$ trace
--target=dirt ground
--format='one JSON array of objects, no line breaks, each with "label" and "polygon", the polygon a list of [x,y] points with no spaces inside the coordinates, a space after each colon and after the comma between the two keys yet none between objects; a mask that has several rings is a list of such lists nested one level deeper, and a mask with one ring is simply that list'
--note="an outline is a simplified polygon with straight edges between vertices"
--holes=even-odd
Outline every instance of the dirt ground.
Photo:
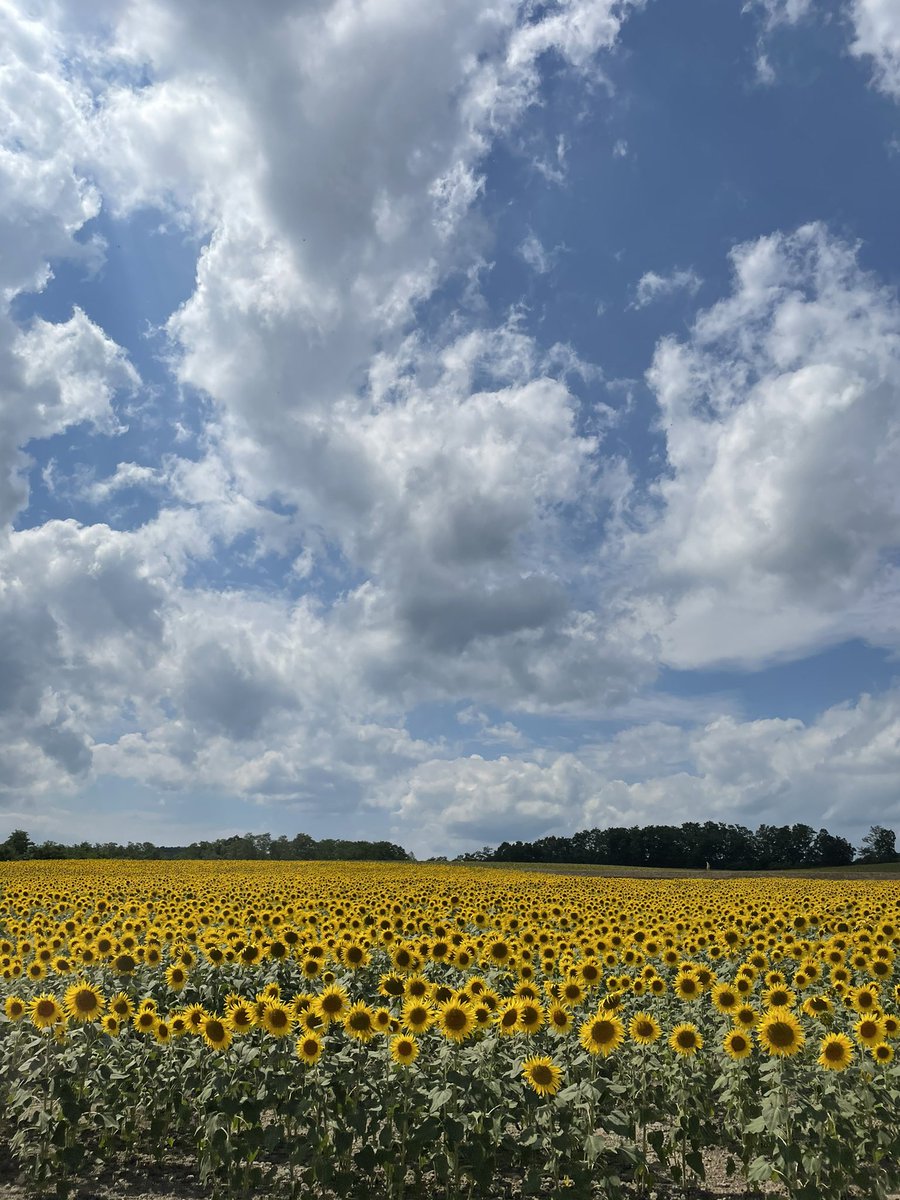
[{"label": "dirt ground", "polygon": [[[72,1200],[207,1200],[211,1192],[200,1185],[192,1164],[160,1166],[149,1160],[121,1164],[119,1171],[108,1172],[96,1180],[79,1186],[72,1191]],[[641,1200],[731,1200],[735,1196],[746,1200],[769,1200],[782,1194],[777,1187],[771,1186],[755,1190],[747,1189],[740,1180],[729,1179],[725,1171],[726,1155],[720,1152],[711,1152],[704,1156],[707,1176],[705,1185],[685,1190],[662,1181],[641,1193]],[[14,1181],[5,1163],[0,1168],[0,1200],[35,1200],[35,1194]],[[352,1195],[344,1193],[339,1200],[379,1200],[378,1182],[373,1180],[368,1191]],[[498,1186],[495,1200],[506,1200],[517,1195],[516,1185],[507,1182]],[[418,1196],[411,1187],[407,1192],[408,1200],[432,1200],[440,1195],[439,1191]],[[628,1194],[637,1200],[638,1189],[628,1187]],[[268,1193],[260,1192],[260,1199]]]}]

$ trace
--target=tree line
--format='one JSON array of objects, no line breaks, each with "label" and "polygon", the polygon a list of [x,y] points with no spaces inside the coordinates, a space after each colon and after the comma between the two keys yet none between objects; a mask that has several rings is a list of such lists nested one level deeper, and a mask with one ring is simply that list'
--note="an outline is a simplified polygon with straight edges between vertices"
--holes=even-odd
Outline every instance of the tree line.
[{"label": "tree line", "polygon": [[462,856],[463,861],[564,863],[697,869],[772,870],[812,867],[836,867],[859,863],[896,862],[895,832],[878,825],[871,827],[858,850],[845,838],[801,823],[789,825],[761,824],[755,831],[741,825],[708,821],[668,825],[655,825],[588,829],[569,836],[547,836],[532,842],[507,842]]},{"label": "tree line", "polygon": [[184,846],[158,846],[149,841],[129,842],[125,845],[114,842],[83,842],[69,846],[52,840],[34,844],[26,831],[14,830],[0,846],[0,861],[16,861],[30,859],[129,859],[162,860],[198,859],[211,860],[315,860],[410,861],[413,857],[401,846],[385,841],[346,840],[329,838],[318,840],[303,832],[292,837],[250,833],[211,840],[196,841]]}]

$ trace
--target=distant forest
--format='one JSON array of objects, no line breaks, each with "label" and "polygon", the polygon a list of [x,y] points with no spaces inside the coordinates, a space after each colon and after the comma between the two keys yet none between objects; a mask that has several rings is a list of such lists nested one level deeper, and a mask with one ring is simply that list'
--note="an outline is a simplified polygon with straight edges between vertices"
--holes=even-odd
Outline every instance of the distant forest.
[{"label": "distant forest", "polygon": [[585,829],[571,836],[547,836],[532,842],[503,842],[494,849],[489,847],[461,857],[466,862],[572,863],[698,869],[773,870],[805,867],[836,867],[859,863],[892,862],[897,860],[894,831],[873,825],[858,851],[847,839],[800,823],[782,826],[761,824],[755,831],[740,825],[709,821],[703,823],[686,822],[681,825],[657,825]]},{"label": "distant forest", "polygon": [[[459,856],[454,862],[565,863],[684,868],[691,869],[774,870],[804,867],[838,867],[858,863],[882,863],[898,861],[894,832],[879,825],[872,826],[858,850],[845,838],[799,823],[781,826],[762,824],[754,831],[740,825],[708,821],[703,823],[686,822],[679,826],[655,825],[583,830],[571,836],[546,836],[533,842],[513,841]],[[0,861],[55,859],[235,860],[414,861],[414,856],[400,846],[386,841],[316,840],[304,832],[292,837],[250,833],[180,846],[158,846],[150,842],[62,844],[51,840],[35,844],[24,830],[15,830],[0,846]]]},{"label": "distant forest", "polygon": [[330,860],[410,861],[413,857],[402,847],[386,841],[358,841],[339,839],[316,840],[303,832],[290,839],[284,835],[273,838],[269,833],[237,835],[208,841],[194,842],[185,846],[158,846],[148,841],[119,844],[114,842],[94,843],[85,841],[73,846],[51,841],[34,844],[26,831],[16,830],[0,846],[0,861],[35,859],[129,859],[162,860],[198,859],[209,860]]}]

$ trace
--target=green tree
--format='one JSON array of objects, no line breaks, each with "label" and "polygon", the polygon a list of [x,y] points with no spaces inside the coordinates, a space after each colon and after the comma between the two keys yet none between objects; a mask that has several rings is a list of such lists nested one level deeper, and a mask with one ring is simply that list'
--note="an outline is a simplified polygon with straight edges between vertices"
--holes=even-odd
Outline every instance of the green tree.
[{"label": "green tree", "polygon": [[23,830],[19,829],[12,831],[0,848],[0,857],[16,860],[30,857],[33,844],[27,832]]},{"label": "green tree", "polygon": [[884,863],[897,861],[896,838],[895,832],[880,825],[873,825],[864,839],[859,850],[859,861],[867,863]]}]

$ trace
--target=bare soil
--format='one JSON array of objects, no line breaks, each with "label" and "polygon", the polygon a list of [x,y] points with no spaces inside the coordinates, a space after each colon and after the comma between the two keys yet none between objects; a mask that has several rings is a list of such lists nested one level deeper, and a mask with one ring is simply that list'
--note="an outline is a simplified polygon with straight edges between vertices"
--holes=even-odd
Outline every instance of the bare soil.
[{"label": "bare soil", "polygon": [[[190,1162],[158,1164],[149,1159],[125,1161],[93,1180],[73,1186],[71,1200],[208,1200],[212,1192],[200,1184],[193,1166]],[[727,1177],[725,1152],[713,1151],[705,1155],[706,1183],[696,1187],[682,1188],[662,1179],[642,1192],[632,1185],[626,1185],[626,1195],[643,1200],[727,1200],[739,1196],[746,1200],[763,1200],[785,1194],[773,1185],[752,1191],[739,1179]],[[0,1200],[36,1200],[36,1194],[15,1181],[8,1164],[0,1164]],[[521,1194],[516,1179],[498,1180],[497,1191],[483,1200],[512,1200]],[[377,1180],[372,1180],[365,1189],[351,1194],[344,1192],[338,1200],[381,1200],[384,1193]],[[418,1193],[411,1186],[407,1192],[408,1200],[438,1200],[442,1191],[437,1188]],[[309,1195],[309,1200],[333,1200],[333,1193],[323,1193],[318,1196]],[[260,1200],[270,1194],[264,1189],[257,1194]],[[51,1189],[39,1195],[54,1196]]]}]

